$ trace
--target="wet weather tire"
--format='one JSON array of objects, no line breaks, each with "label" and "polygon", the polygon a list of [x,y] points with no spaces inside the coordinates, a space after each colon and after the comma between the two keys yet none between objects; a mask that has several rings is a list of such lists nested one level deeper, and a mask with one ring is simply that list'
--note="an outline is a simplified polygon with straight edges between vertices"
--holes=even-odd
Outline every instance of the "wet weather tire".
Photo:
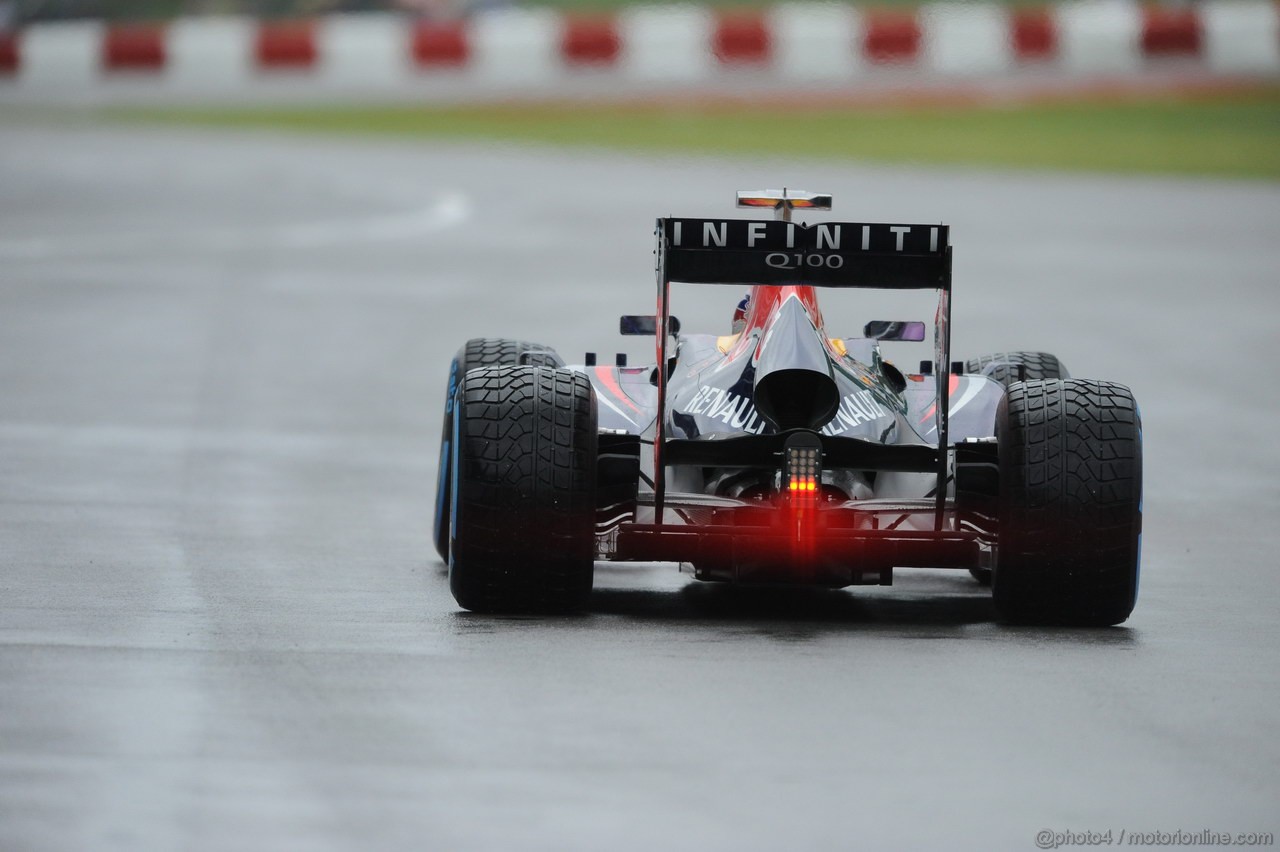
[{"label": "wet weather tire", "polygon": [[515,366],[519,365],[561,367],[565,364],[553,349],[539,344],[507,339],[478,338],[470,340],[460,348],[451,362],[448,377],[438,465],[433,537],[437,552],[442,560],[448,561],[452,475],[450,467],[454,399],[458,385],[469,370],[491,366]]},{"label": "wet weather tire", "polygon": [[999,616],[1004,622],[1104,626],[1122,623],[1133,611],[1137,591],[1142,520],[1142,431],[1139,411],[1131,391],[1119,383],[1085,380],[1045,380],[1012,383],[996,415],[1000,459],[999,544],[992,593]]},{"label": "wet weather tire", "polygon": [[[1007,388],[1016,381],[1047,379],[1066,379],[1070,377],[1068,370],[1054,354],[1032,351],[1015,351],[980,356],[965,362],[965,373],[971,375],[984,375],[1002,384]],[[992,582],[992,571],[988,568],[972,568],[970,574],[981,583],[989,586]]]},{"label": "wet weather tire", "polygon": [[564,369],[509,367],[469,371],[457,394],[454,461],[456,472],[449,573],[451,590],[460,606],[477,612],[561,612],[582,609],[592,588],[594,552],[595,467],[597,448],[597,411],[591,383],[583,374]]}]

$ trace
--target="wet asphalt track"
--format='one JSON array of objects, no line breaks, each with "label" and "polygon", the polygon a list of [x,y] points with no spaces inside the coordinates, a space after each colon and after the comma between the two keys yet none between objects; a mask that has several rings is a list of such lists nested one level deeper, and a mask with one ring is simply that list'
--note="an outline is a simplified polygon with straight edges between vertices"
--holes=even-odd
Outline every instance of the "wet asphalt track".
[{"label": "wet asphalt track", "polygon": [[[277,137],[9,122],[0,137],[0,849],[1034,849],[1037,831],[1280,831],[1280,699],[1276,509],[1280,509],[1279,386],[1274,377],[1280,295],[1280,191],[1275,184],[1061,176],[565,154],[477,146],[307,141]],[[691,585],[666,565],[600,569],[591,616],[570,619],[486,618],[458,612],[428,540],[444,370],[452,350],[470,335],[535,337],[575,360],[586,347],[611,353],[617,313],[651,307],[650,226],[654,215],[727,214],[734,189],[782,184],[833,192],[842,218],[951,222],[955,228],[957,354],[1020,346],[1057,351],[1076,374],[1130,382],[1143,406],[1148,440],[1145,561],[1139,608],[1124,628],[1088,631],[1009,629],[994,624],[985,592],[962,574],[903,571],[895,588],[773,596]],[[736,292],[695,293],[716,322],[727,323]]]}]

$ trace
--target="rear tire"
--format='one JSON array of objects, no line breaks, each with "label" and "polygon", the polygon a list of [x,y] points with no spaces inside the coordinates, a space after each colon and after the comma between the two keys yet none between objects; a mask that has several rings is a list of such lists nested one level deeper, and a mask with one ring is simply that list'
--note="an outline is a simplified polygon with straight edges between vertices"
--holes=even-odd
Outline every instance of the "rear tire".
[{"label": "rear tire", "polygon": [[450,466],[454,401],[458,386],[469,370],[491,366],[515,366],[520,365],[562,367],[565,363],[553,349],[539,344],[506,339],[478,338],[470,340],[459,349],[451,362],[448,377],[438,465],[433,537],[437,552],[443,561],[448,562],[450,526],[449,514],[451,501],[452,473]]},{"label": "rear tire", "polygon": [[1142,517],[1142,433],[1139,409],[1129,388],[1114,383],[1082,380],[1047,380],[1013,383],[996,414],[1000,461],[999,532],[993,595],[998,614],[1004,622],[1104,626],[1124,622],[1135,606],[1139,572]]},{"label": "rear tire", "polygon": [[592,588],[595,548],[595,469],[597,450],[597,411],[591,384],[584,374],[562,369],[507,367],[480,369],[467,374],[458,392],[454,427],[458,440],[454,450],[455,488],[449,570],[451,590],[460,606],[478,612],[560,612],[582,609]]},{"label": "rear tire", "polygon": [[[1008,387],[1018,381],[1048,379],[1068,379],[1070,375],[1064,364],[1053,354],[1034,351],[1014,351],[980,356],[965,362],[965,373],[971,375],[984,375]],[[992,571],[988,568],[972,568],[969,573],[981,584],[990,586],[992,582]]]}]

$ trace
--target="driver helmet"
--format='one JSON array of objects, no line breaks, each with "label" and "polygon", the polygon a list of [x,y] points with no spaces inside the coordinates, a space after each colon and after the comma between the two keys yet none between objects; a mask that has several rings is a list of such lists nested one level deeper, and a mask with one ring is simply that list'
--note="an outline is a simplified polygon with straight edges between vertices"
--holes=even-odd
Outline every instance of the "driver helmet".
[{"label": "driver helmet", "polygon": [[738,304],[734,312],[731,327],[731,333],[736,334],[740,333],[745,329],[747,312],[748,312],[751,297],[749,291],[741,300]]}]

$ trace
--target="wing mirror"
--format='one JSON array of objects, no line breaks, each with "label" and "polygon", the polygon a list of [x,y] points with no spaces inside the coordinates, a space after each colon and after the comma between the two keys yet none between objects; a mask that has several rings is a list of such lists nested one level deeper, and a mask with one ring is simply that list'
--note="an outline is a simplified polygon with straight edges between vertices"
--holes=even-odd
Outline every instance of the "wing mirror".
[{"label": "wing mirror", "polygon": [[[657,315],[622,315],[620,319],[620,335],[643,335],[652,336],[657,334]],[[681,327],[680,321],[674,316],[668,316],[669,324],[668,333],[672,335],[678,335]]]},{"label": "wing mirror", "polygon": [[920,342],[925,339],[926,323],[917,321],[883,321],[878,320],[868,322],[864,328],[864,337],[877,340]]}]

